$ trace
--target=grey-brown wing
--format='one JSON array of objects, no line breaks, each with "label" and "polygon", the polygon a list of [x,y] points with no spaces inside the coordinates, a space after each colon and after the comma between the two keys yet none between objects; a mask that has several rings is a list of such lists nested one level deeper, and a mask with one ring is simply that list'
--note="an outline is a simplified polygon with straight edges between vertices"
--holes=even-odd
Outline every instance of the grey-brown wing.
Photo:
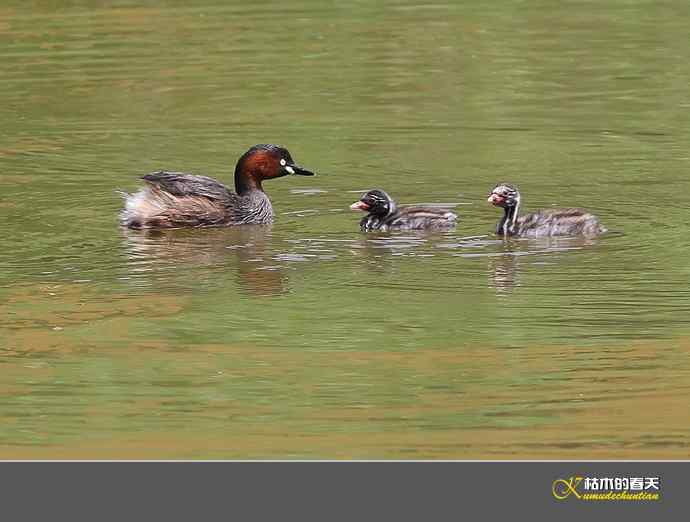
[{"label": "grey-brown wing", "polygon": [[412,230],[415,229],[445,229],[455,227],[458,218],[456,214],[449,210],[442,208],[412,207],[402,207],[399,211],[397,217],[390,221],[391,228],[396,228],[400,227]]},{"label": "grey-brown wing", "polygon": [[174,196],[180,197],[189,196],[200,196],[212,199],[226,200],[235,198],[235,194],[228,189],[225,185],[214,179],[206,176],[192,175],[178,172],[158,171],[143,176],[143,180]]},{"label": "grey-brown wing", "polygon": [[518,220],[518,227],[521,236],[530,237],[555,236],[582,235],[591,236],[605,232],[606,228],[601,225],[598,217],[581,208],[556,208],[554,209],[546,209],[522,216]]}]

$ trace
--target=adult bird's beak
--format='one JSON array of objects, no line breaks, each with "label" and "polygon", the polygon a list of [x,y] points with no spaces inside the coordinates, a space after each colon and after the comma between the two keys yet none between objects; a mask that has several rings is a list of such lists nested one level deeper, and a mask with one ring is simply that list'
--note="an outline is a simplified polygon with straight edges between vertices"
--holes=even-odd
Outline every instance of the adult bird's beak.
[{"label": "adult bird's beak", "polygon": [[297,175],[312,176],[316,174],[296,164],[292,163],[285,166],[284,168],[287,173],[293,175]]}]

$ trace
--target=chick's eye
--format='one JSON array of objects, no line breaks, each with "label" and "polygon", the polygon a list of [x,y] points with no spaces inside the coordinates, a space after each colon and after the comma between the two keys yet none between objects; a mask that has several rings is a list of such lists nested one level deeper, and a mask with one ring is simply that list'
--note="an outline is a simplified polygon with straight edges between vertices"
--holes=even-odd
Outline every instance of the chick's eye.
[{"label": "chick's eye", "polygon": [[286,165],[286,161],[285,159],[281,159],[280,162],[281,166],[285,166]]}]

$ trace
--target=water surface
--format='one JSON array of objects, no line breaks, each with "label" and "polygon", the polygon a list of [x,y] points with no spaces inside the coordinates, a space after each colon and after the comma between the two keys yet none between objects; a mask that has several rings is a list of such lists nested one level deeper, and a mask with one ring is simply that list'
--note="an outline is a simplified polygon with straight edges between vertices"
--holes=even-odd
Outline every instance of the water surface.
[{"label": "water surface", "polygon": [[[687,203],[690,138],[689,7],[682,1],[526,2],[504,0],[486,3],[342,2],[265,2],[253,10],[238,2],[96,2],[10,2],[0,8],[0,382],[0,458],[687,458],[690,453],[690,278]],[[216,176],[230,183],[235,160],[251,145],[265,142],[283,143],[298,162],[319,173],[315,178],[286,178],[265,184],[279,218],[273,226],[150,233],[119,229],[120,190],[136,190],[140,175],[162,168]],[[498,240],[491,234],[500,213],[486,204],[486,193],[500,180],[519,184],[525,209],[581,205],[598,214],[612,233],[593,240]],[[458,229],[444,234],[362,234],[348,205],[374,186],[387,189],[399,202],[451,204],[461,217]]]}]

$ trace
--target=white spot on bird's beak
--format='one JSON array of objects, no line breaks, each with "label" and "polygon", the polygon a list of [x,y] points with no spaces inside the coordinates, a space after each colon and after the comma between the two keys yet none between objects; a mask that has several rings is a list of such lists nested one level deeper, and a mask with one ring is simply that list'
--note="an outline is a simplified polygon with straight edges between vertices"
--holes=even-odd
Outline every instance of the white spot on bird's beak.
[{"label": "white spot on bird's beak", "polygon": [[288,173],[292,174],[296,174],[295,173],[294,169],[290,166],[286,166],[285,169]]}]

